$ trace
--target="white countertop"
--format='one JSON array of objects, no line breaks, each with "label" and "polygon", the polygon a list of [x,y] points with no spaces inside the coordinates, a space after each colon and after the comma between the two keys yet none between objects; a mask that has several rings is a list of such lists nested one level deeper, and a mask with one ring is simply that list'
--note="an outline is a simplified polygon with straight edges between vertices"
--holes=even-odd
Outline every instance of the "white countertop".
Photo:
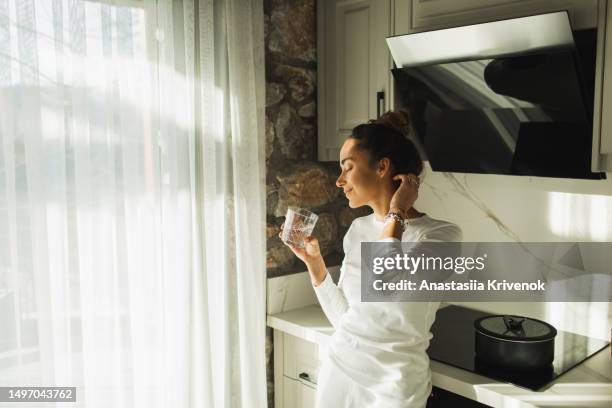
[{"label": "white countertop", "polygon": [[[432,379],[433,385],[490,406],[511,408],[536,407],[608,408],[612,407],[612,359],[609,346],[555,380],[548,389],[538,392],[530,391],[510,384],[497,381],[435,361],[431,361]],[[318,304],[303,307],[281,313],[269,314],[267,318],[268,326],[302,339],[324,345],[328,342],[334,330]]]}]

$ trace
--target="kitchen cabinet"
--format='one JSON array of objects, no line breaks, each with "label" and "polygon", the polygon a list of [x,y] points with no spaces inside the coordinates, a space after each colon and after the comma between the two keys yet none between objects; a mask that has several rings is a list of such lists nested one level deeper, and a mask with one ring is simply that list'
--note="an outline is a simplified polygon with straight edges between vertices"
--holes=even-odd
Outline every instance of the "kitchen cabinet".
[{"label": "kitchen cabinet", "polygon": [[[483,404],[494,407],[505,406],[532,408],[544,404],[548,407],[578,407],[591,408],[609,406],[612,399],[612,364],[610,364],[610,345],[606,348],[559,377],[544,390],[536,392],[498,381],[436,361],[431,361],[432,382],[434,396],[428,402],[428,408],[447,407],[479,407]],[[317,393],[314,389],[299,388],[297,395],[293,388],[297,382],[289,382],[284,379],[301,368],[299,363],[295,367],[291,361],[298,362],[299,358],[291,356],[297,354],[311,357],[311,361],[322,361],[334,331],[319,305],[311,305],[267,315],[267,325],[274,329],[274,356],[275,402],[277,408],[298,406],[305,407]],[[301,399],[297,401],[288,401],[291,405],[284,405],[285,390]],[[318,381],[318,372],[314,370],[309,372],[314,378]],[[299,293],[304,290],[296,287],[294,292],[288,294],[290,300],[292,293]],[[534,315],[535,318],[544,319],[544,315]],[[310,392],[310,397],[298,394]]]},{"label": "kitchen cabinet", "polygon": [[390,70],[393,65],[385,40],[386,36],[478,23],[567,9],[573,28],[578,29],[598,27],[598,51],[594,100],[594,116],[592,170],[612,172],[612,9],[606,0],[380,0],[337,0],[331,1],[317,0],[318,87],[318,161],[338,161],[340,148],[354,126],[374,118],[381,112],[392,109],[394,97]]},{"label": "kitchen cabinet", "polygon": [[315,343],[303,340],[278,330],[274,330],[274,371],[275,393],[275,407],[280,408],[284,407],[311,408],[315,406],[316,390],[316,385],[320,363],[319,352],[319,346]]},{"label": "kitchen cabinet", "polygon": [[314,408],[316,401],[316,388],[306,385],[299,381],[284,377],[283,382],[284,392],[283,405],[275,405],[275,407],[298,408]]},{"label": "kitchen cabinet", "polygon": [[597,23],[597,0],[411,0],[411,31],[419,31],[437,29],[511,18],[563,10],[567,10],[573,27],[577,29],[594,27]]},{"label": "kitchen cabinet", "polygon": [[595,125],[592,161],[594,170],[605,171],[612,172],[612,4],[607,1],[600,1],[599,8],[599,25],[600,29],[598,32],[598,59],[597,63],[598,69],[596,73],[595,98],[596,102],[600,102],[599,106],[595,105],[594,121]]},{"label": "kitchen cabinet", "polygon": [[390,109],[387,102],[390,84],[391,57],[384,39],[391,34],[391,0],[318,0],[317,5],[318,88],[318,160],[323,161],[338,161],[340,147],[355,126],[377,117],[377,113]]},{"label": "kitchen cabinet", "polygon": [[[275,329],[274,334],[274,370],[275,392],[275,408],[314,408],[316,403],[316,390],[319,370],[326,346],[317,344]],[[458,408],[467,407],[472,408],[483,407],[487,406],[442,389],[435,387],[426,408],[439,408],[452,406]]]}]

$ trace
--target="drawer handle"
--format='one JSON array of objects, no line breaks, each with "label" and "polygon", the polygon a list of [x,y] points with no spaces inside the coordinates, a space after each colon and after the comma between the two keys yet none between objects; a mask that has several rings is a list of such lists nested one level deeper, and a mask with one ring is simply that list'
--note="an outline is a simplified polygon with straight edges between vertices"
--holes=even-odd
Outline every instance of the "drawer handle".
[{"label": "drawer handle", "polygon": [[311,380],[311,379],[308,373],[303,372],[298,375],[298,376],[301,381],[304,381],[312,385],[315,385],[318,384]]}]

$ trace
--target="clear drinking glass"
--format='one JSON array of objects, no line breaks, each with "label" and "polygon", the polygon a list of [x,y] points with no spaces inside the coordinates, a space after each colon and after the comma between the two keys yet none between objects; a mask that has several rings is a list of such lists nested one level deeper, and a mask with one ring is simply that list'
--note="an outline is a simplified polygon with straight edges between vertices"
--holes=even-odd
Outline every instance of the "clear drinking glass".
[{"label": "clear drinking glass", "polygon": [[289,207],[287,211],[282,236],[282,240],[302,248],[304,247],[303,241],[305,237],[310,236],[318,219],[317,215],[307,210],[296,207]]}]

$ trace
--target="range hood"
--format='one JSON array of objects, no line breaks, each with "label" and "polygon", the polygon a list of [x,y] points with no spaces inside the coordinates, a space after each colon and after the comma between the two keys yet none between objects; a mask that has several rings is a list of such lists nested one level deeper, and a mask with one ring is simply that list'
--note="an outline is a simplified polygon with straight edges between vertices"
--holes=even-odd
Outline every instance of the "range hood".
[{"label": "range hood", "polygon": [[396,67],[393,71],[395,86],[395,108],[410,110],[413,121],[413,140],[423,157],[435,171],[591,179],[605,179],[605,173],[591,172],[594,71],[595,67],[596,29],[572,31],[567,12],[557,12],[506,20],[386,38]]}]

